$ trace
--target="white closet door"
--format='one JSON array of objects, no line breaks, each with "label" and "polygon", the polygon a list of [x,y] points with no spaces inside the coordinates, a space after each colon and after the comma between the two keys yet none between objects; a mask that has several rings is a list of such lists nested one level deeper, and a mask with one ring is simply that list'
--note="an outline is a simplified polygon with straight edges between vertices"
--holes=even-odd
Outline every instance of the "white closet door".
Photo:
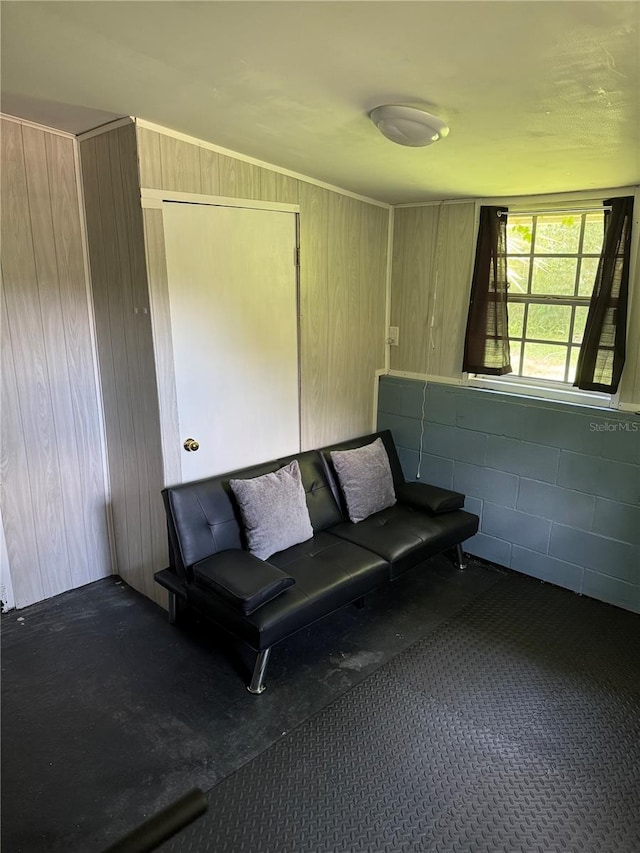
[{"label": "white closet door", "polygon": [[292,213],[193,204],[165,203],[163,209],[178,409],[181,444],[189,437],[200,443],[197,452],[181,450],[183,482],[206,477],[297,452],[300,448],[297,283],[295,260],[296,215]]}]

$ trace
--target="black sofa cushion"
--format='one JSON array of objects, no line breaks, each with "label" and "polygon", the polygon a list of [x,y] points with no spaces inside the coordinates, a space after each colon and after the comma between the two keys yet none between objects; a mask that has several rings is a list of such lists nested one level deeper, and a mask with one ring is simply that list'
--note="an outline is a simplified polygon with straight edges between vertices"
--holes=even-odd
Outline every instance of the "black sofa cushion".
[{"label": "black sofa cushion", "polygon": [[355,525],[350,522],[343,522],[331,528],[330,533],[376,553],[389,562],[391,579],[431,556],[475,535],[478,528],[478,516],[459,510],[434,516],[397,503],[394,507],[384,510]]},{"label": "black sofa cushion", "polygon": [[406,482],[396,487],[396,496],[399,502],[432,514],[438,514],[464,508],[465,498],[464,494],[424,483],[414,482]]},{"label": "black sofa cushion", "polygon": [[257,650],[265,649],[333,611],[363,596],[389,579],[389,566],[383,558],[352,543],[326,533],[321,533],[306,541],[270,558],[269,562],[296,579],[296,584],[264,604],[247,616],[220,596],[211,594],[199,584],[187,584],[187,598],[190,606],[217,622]]},{"label": "black sofa cushion", "polygon": [[227,550],[211,556],[193,566],[194,583],[204,588],[212,590],[220,595],[243,612],[248,615],[295,584],[295,579],[276,567],[244,551],[236,550]]}]

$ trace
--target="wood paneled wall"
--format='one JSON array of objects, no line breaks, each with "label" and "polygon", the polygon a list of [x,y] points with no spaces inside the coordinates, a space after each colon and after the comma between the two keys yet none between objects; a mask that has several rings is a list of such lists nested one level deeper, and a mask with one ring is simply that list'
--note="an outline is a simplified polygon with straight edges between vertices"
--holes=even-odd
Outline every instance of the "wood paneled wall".
[{"label": "wood paneled wall", "polygon": [[16,606],[21,607],[108,575],[112,570],[107,521],[107,494],[104,472],[104,445],[99,404],[76,175],[75,140],[8,120],[2,120],[2,391],[1,506],[7,552]]},{"label": "wood paneled wall", "polygon": [[399,346],[391,347],[390,368],[395,370],[460,380],[475,242],[475,202],[399,208],[394,212],[394,231],[391,296],[391,325],[399,326]]},{"label": "wood paneled wall", "polygon": [[157,388],[144,243],[142,212],[140,204],[135,126],[130,124],[88,139],[80,144],[98,350],[104,405],[116,553],[118,572],[126,582],[149,597],[164,604],[164,594],[153,580],[153,572],[167,565],[166,523],[160,494],[164,481]]},{"label": "wood paneled wall", "polygon": [[[371,430],[373,418],[375,370],[384,368],[388,210],[139,126],[137,130],[141,187],[295,204],[300,206],[300,287],[301,415],[303,448],[312,448]],[[160,211],[145,210],[145,225],[147,262],[150,278],[166,472],[179,470],[173,448],[179,447],[175,413],[175,383],[171,376],[172,363],[163,237]]]}]

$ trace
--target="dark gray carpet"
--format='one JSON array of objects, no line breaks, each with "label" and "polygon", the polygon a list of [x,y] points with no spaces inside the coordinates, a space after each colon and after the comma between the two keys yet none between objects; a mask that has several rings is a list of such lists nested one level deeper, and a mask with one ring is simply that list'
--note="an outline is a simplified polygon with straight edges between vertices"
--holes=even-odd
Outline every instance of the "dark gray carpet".
[{"label": "dark gray carpet", "polygon": [[454,618],[382,667],[210,791],[208,814],[161,849],[174,852],[277,853],[406,853],[410,851],[504,853],[638,853],[640,834],[640,617],[525,578],[505,578]]}]

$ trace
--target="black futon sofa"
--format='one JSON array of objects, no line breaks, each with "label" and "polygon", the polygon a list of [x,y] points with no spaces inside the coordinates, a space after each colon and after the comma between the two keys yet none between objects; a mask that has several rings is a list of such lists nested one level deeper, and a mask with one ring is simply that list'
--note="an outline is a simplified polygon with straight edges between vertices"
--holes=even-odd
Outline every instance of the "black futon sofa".
[{"label": "black futon sofa", "polygon": [[[314,451],[308,451],[224,475],[167,488],[162,492],[167,515],[171,566],[155,574],[155,580],[169,591],[169,621],[175,624],[179,608],[191,609],[247,643],[258,653],[248,690],[256,695],[264,690],[264,677],[271,647],[295,632],[343,606],[360,601],[368,593],[412,567],[445,550],[456,548],[458,567],[464,568],[461,543],[478,531],[478,517],[463,510],[464,495],[422,483],[406,482],[390,431],[383,431]],[[253,478],[278,470],[293,459],[298,460],[314,537],[261,561],[246,550],[240,515],[228,480]],[[397,503],[355,524],[348,520],[330,453],[335,450],[347,450],[370,444],[380,436],[388,454]]]}]

